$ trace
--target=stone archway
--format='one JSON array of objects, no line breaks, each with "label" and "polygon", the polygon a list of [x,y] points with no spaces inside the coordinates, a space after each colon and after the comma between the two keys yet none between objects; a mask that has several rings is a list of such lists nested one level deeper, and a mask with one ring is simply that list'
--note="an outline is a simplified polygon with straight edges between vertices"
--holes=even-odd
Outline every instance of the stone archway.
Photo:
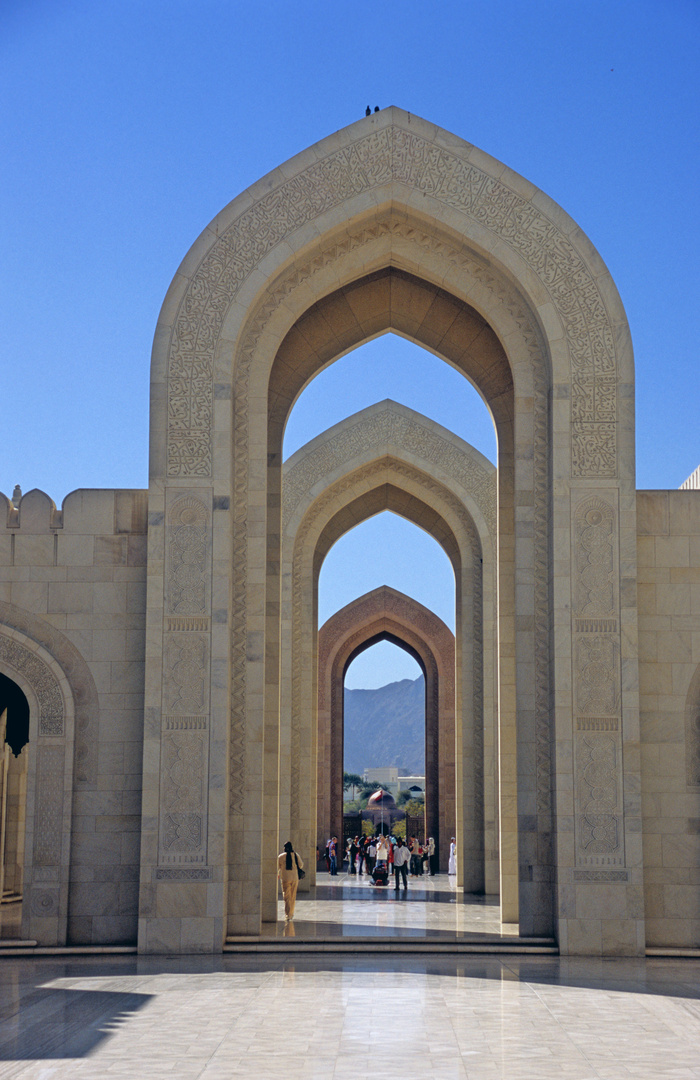
[{"label": "stone archway", "polygon": [[[457,657],[456,661],[457,737],[460,747],[457,793],[459,819],[479,820],[483,812],[480,782],[484,772],[463,771],[463,760],[483,760],[482,600],[482,550],[472,521],[457,497],[417,469],[388,456],[349,473],[325,490],[308,510],[295,538],[292,565],[292,629],[288,661],[291,665],[291,761],[298,764],[298,775],[292,767],[290,796],[291,834],[315,840],[315,734],[313,721],[316,703],[316,620],[318,577],[322,563],[332,544],[350,528],[374,514],[389,510],[430,531],[451,561],[455,574],[456,592]],[[461,829],[463,868],[480,866],[480,856],[473,848],[475,834]],[[469,888],[473,892],[482,887],[478,882]]]},{"label": "stone archway", "polygon": [[74,840],[80,836],[80,824],[74,830],[74,814],[79,820],[84,801],[97,787],[97,735],[99,708],[97,692],[91,671],[71,640],[44,620],[8,602],[0,602],[0,671],[19,686],[30,704],[30,721],[27,771],[23,935],[44,945],[65,945],[70,938],[69,921],[72,888],[81,886],[79,854],[74,851]]},{"label": "stone archway", "polygon": [[[384,401],[347,418],[301,448],[285,465],[285,494],[283,510],[282,579],[281,755],[292,767],[282,770],[280,789],[280,830],[306,850],[316,843],[316,678],[316,615],[318,574],[327,550],[340,535],[367,517],[388,507],[427,530],[441,544],[453,565],[456,583],[457,665],[456,679],[458,759],[457,820],[486,820],[485,838],[475,843],[474,829],[457,828],[460,841],[460,882],[473,891],[500,892],[500,877],[508,878],[508,869],[499,863],[499,814],[495,748],[496,744],[495,571],[496,470],[478,451],[428,418],[392,401]],[[462,776],[462,760],[479,763],[475,772]],[[516,849],[516,837],[505,839],[506,848]],[[463,868],[471,868],[466,884],[461,877]]]},{"label": "stone archway", "polygon": [[26,785],[26,812],[21,815],[25,830],[24,842],[25,860],[23,875],[22,937],[48,945],[65,945],[67,938],[68,899],[70,858],[74,715],[72,697],[66,676],[54,658],[34,640],[5,626],[0,626],[0,671],[20,688],[28,702],[30,715]]},{"label": "stone archway", "polygon": [[[213,911],[227,882],[228,908],[244,931],[255,933],[274,886],[279,748],[281,436],[292,401],[320,367],[372,336],[391,330],[404,334],[456,366],[481,389],[496,421],[499,445],[499,678],[502,779],[519,848],[517,889],[522,933],[556,933],[562,952],[641,951],[643,927],[625,887],[642,884],[639,813],[635,801],[623,800],[616,809],[614,838],[593,850],[581,825],[595,737],[580,688],[593,678],[591,646],[613,659],[604,667],[616,784],[638,788],[639,772],[634,755],[637,661],[632,630],[636,617],[634,590],[622,586],[635,572],[633,368],[629,332],[619,297],[596,251],[565,213],[532,185],[467,143],[393,107],[332,135],[244,193],[202,235],[183,262],[164,304],[153,355],[148,603],[152,638],[162,643],[148,655],[147,706],[162,722],[145,737],[144,761],[161,760],[162,777],[145,768],[144,861],[142,947],[156,951],[182,947],[219,951],[225,917],[210,913],[196,922],[172,911],[173,881],[181,881],[182,908]],[[179,622],[168,590],[178,556],[173,531],[196,522],[172,521],[175,502],[187,498],[200,526],[202,596],[191,623]],[[186,647],[209,690],[184,745],[176,747],[167,706],[182,645]],[[605,604],[597,603],[589,587],[593,533],[612,550]],[[174,784],[172,770],[185,750],[194,777],[186,792]],[[599,896],[601,879],[616,897],[614,921]],[[181,820],[177,854],[169,846],[174,819]],[[224,766],[217,748],[227,745],[230,753]]]},{"label": "stone archway", "polygon": [[456,812],[455,795],[455,639],[448,627],[427,608],[396,590],[383,586],[359,598],[336,613],[320,628],[318,636],[318,720],[317,843],[321,851],[328,835],[342,835],[343,714],[344,677],[348,666],[359,652],[380,640],[389,640],[407,649],[419,662],[425,678],[425,717],[427,834],[437,839],[441,870],[446,871],[448,858],[447,837],[455,834]]},{"label": "stone archway", "polygon": [[21,939],[21,925],[25,856],[26,810],[26,792],[29,726],[29,703],[26,696],[16,682],[0,672],[0,892],[2,899],[0,910],[0,939]]}]

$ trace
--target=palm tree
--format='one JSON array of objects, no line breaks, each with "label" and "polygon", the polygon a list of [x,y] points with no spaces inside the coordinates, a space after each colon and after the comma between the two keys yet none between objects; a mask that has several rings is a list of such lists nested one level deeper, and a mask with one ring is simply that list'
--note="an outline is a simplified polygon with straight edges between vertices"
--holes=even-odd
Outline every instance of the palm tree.
[{"label": "palm tree", "polygon": [[362,787],[365,783],[363,777],[358,774],[343,772],[343,790],[345,791],[351,787],[352,789],[352,801],[355,801],[355,787]]}]

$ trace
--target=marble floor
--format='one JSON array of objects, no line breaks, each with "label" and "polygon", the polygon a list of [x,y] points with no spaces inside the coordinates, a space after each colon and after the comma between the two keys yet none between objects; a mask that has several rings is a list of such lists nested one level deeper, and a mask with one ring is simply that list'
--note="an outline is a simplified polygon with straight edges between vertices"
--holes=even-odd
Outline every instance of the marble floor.
[{"label": "marble floor", "polygon": [[409,938],[413,939],[486,941],[518,934],[518,925],[503,925],[500,921],[500,906],[497,896],[474,896],[457,889],[455,879],[447,876],[409,878],[408,888],[397,893],[392,884],[387,887],[370,885],[366,876],[340,874],[334,877],[319,875],[318,884],[307,892],[298,892],[294,922],[285,926],[283,901],[278,902],[278,924],[263,924],[263,937],[340,938]]},{"label": "marble floor", "polygon": [[459,1080],[685,1080],[700,1078],[700,961],[663,959],[629,960],[560,959],[553,957],[408,957],[328,956],[290,958],[281,951],[277,955],[170,958],[105,957],[0,959],[0,1077],[33,1080],[200,1078],[206,1080],[253,1077],[263,1080],[322,1080],[384,1075]]},{"label": "marble floor", "polygon": [[[410,878],[408,889],[397,894],[392,883],[387,887],[370,886],[368,877],[342,873],[332,878],[324,873],[319,875],[317,885],[298,896],[294,923],[286,927],[284,921],[284,905],[279,891],[278,924],[265,924],[262,929],[262,937],[297,937],[310,939],[340,937],[394,938],[401,937],[455,940],[462,938],[478,941],[517,935],[518,925],[501,924],[498,896],[468,895],[457,889],[456,880],[445,875]],[[14,903],[3,903],[0,913],[0,939],[21,939],[21,900]]]}]

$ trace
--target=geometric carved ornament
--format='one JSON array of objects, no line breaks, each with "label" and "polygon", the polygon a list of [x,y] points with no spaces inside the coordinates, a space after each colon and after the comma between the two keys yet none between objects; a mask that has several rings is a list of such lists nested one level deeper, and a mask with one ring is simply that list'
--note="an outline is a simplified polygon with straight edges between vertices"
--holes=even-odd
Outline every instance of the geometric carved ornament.
[{"label": "geometric carved ornament", "polygon": [[0,659],[23,676],[32,687],[39,703],[39,735],[50,736],[64,736],[64,713],[63,698],[57,680],[48,666],[33,652],[17,641],[0,635]]}]

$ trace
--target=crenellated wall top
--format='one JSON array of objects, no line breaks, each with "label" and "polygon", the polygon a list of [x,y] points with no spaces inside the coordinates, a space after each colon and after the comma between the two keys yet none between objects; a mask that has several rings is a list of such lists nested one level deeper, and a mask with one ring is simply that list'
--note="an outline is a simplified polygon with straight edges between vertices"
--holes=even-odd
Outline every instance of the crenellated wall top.
[{"label": "crenellated wall top", "polygon": [[65,496],[60,511],[50,496],[36,487],[23,495],[19,492],[10,499],[0,491],[0,528],[25,535],[44,535],[60,530],[64,532],[96,535],[115,534],[144,534],[147,530],[148,491],[141,489],[77,489]]}]

